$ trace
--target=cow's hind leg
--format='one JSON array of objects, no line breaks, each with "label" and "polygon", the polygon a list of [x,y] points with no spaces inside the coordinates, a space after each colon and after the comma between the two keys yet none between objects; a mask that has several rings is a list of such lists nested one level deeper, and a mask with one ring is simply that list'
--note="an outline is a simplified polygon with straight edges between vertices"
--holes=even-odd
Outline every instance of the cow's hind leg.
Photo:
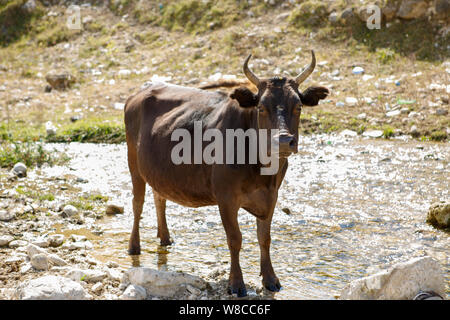
[{"label": "cow's hind leg", "polygon": [[129,247],[128,251],[130,255],[140,255],[140,246],[139,225],[143,208],[146,188],[146,183],[140,174],[137,164],[136,153],[133,147],[128,146],[128,163],[130,171],[132,182],[132,186],[133,198],[132,202],[134,218],[133,226],[129,242]]},{"label": "cow's hind leg", "polygon": [[143,208],[145,194],[146,184],[144,180],[137,174],[132,174],[133,194],[133,198],[132,202],[133,208],[134,219],[132,231],[129,243],[129,251],[128,249],[130,255],[136,255],[140,254],[140,246],[139,225]]},{"label": "cow's hind leg", "polygon": [[160,239],[160,243],[164,246],[173,244],[172,243],[169,233],[167,225],[165,212],[166,208],[166,199],[164,198],[159,194],[153,190],[154,199],[156,210],[157,216],[157,220],[158,228],[157,235]]}]

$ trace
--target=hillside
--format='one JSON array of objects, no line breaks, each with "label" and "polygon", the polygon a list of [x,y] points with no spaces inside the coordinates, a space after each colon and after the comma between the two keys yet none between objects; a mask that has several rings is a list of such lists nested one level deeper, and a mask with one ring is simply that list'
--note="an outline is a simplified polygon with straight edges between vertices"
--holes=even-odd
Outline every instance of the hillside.
[{"label": "hillside", "polygon": [[[89,141],[124,142],[122,110],[126,98],[149,80],[161,79],[176,84],[195,86],[225,77],[243,79],[242,64],[245,57],[252,52],[251,67],[258,76],[267,77],[275,75],[294,76],[310,61],[310,48],[315,50],[318,61],[316,71],[304,85],[321,84],[331,89],[330,98],[314,108],[304,108],[301,118],[301,131],[305,134],[316,132],[338,132],[349,129],[361,134],[370,130],[382,130],[385,138],[406,133],[423,140],[446,140],[450,134],[449,105],[450,81],[448,1],[423,1],[427,7],[412,7],[407,18],[396,18],[407,0],[380,2],[382,9],[381,29],[370,30],[363,21],[365,8],[360,1],[197,1],[193,0],[173,1],[50,1],[2,0],[0,6],[0,136],[4,140]],[[50,90],[46,75],[68,73],[72,78],[71,86],[64,90]],[[80,5],[80,29],[68,29],[67,19],[75,14],[69,7],[73,4]],[[364,68],[364,74],[355,75],[351,72],[356,67]],[[46,125],[55,128],[56,134],[47,135]],[[394,8],[394,17],[387,8]]]}]

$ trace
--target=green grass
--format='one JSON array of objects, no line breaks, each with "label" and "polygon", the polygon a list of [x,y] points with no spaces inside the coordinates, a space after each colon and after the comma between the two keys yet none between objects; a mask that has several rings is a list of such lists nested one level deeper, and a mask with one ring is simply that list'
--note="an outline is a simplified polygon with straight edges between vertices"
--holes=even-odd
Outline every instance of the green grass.
[{"label": "green grass", "polygon": [[304,1],[300,6],[294,9],[291,13],[288,19],[290,24],[298,28],[304,27],[309,28],[314,27],[325,26],[327,23],[327,5],[322,3],[319,1]]},{"label": "green grass", "polygon": [[80,142],[103,143],[118,143],[125,142],[126,140],[124,125],[121,123],[114,122],[109,120],[103,121],[99,119],[90,119],[88,120],[80,120],[73,124],[68,125],[54,135],[46,137],[46,141],[51,142]]},{"label": "green grass", "polygon": [[433,133],[432,131],[430,138],[434,141],[445,141],[447,138],[447,133],[444,131],[434,131]]},{"label": "green grass", "polygon": [[18,162],[24,163],[28,167],[41,166],[44,164],[52,165],[65,163],[68,159],[66,155],[57,152],[53,152],[45,150],[42,143],[34,142],[17,142],[5,141],[0,144],[0,167],[11,168]]},{"label": "green grass", "polygon": [[385,126],[384,125],[382,129],[383,131],[383,137],[388,139],[389,138],[393,136],[394,135],[394,131],[395,129],[393,127],[386,125]]},{"label": "green grass", "polygon": [[0,0],[0,25],[1,27],[0,46],[6,46],[20,39],[25,34],[31,31],[33,26],[39,18],[43,15],[43,11],[41,8],[39,3],[37,3],[37,8],[32,12],[27,12],[23,7],[27,0]]},{"label": "green grass", "polygon": [[13,149],[8,146],[8,152],[15,150],[17,154],[27,153],[28,154],[37,154],[44,152],[37,147],[40,145],[35,143],[39,141],[44,142],[81,142],[104,143],[120,143],[126,141],[124,125],[121,118],[111,117],[106,118],[90,117],[73,123],[68,121],[53,122],[60,127],[55,135],[47,136],[45,132],[44,123],[34,124],[20,121],[0,124],[0,142],[5,143],[15,143],[19,145],[19,149]]},{"label": "green grass", "polygon": [[29,198],[36,199],[40,201],[45,201],[43,200],[50,201],[54,201],[55,199],[54,195],[50,193],[44,193],[44,194],[40,192],[31,190],[24,190],[26,189],[22,186],[20,186],[16,188],[16,192],[21,195],[27,196]]},{"label": "green grass", "polygon": [[87,211],[93,210],[97,207],[102,205],[107,202],[109,198],[100,194],[90,194],[92,195],[87,195],[81,196],[76,199],[69,201],[68,204],[72,205],[78,209],[80,210]]}]

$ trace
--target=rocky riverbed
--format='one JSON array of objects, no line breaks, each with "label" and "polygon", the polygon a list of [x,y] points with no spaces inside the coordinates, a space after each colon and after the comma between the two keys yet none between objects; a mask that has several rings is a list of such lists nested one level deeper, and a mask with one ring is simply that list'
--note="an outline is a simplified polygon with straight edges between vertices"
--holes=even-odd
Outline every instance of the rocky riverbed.
[{"label": "rocky riverbed", "polygon": [[[7,171],[1,170],[0,186],[0,299],[21,299],[34,298],[43,294],[39,288],[49,288],[43,298],[96,299],[206,299],[231,298],[226,293],[229,259],[225,236],[216,207],[185,208],[169,202],[167,213],[168,225],[175,242],[172,246],[161,247],[156,236],[156,220],[152,196],[147,195],[141,227],[142,255],[134,258],[127,255],[127,244],[132,222],[131,186],[126,159],[126,145],[90,144],[71,143],[67,144],[48,144],[46,148],[64,151],[71,159],[67,165],[28,170],[26,177],[13,179]],[[428,255],[439,263],[443,272],[446,298],[450,297],[450,263],[448,253],[449,234],[426,223],[428,209],[432,203],[448,199],[448,166],[450,151],[448,143],[423,143],[400,137],[389,141],[364,137],[349,137],[344,135],[314,135],[302,138],[299,153],[289,158],[290,166],[280,191],[272,228],[272,256],[274,267],[283,286],[282,292],[272,294],[262,289],[259,274],[259,251],[257,243],[255,219],[244,211],[240,212],[239,220],[243,236],[241,261],[250,299],[334,299],[339,297],[342,289],[352,281],[388,269],[392,264]],[[124,212],[116,211],[105,214],[109,204],[124,208]],[[161,280],[152,286],[145,281],[156,278]]]}]

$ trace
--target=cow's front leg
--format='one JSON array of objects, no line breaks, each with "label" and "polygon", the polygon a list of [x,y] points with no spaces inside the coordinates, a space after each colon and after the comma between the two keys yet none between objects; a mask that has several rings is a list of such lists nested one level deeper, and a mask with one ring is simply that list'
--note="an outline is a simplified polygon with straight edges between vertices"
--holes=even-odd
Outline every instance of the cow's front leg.
[{"label": "cow's front leg", "polygon": [[238,297],[246,296],[247,294],[239,262],[239,253],[241,248],[242,238],[238,223],[237,214],[239,208],[230,201],[224,201],[223,203],[219,203],[219,208],[222,221],[227,237],[227,241],[231,258],[231,266],[229,280],[229,294],[237,294]]},{"label": "cow's front leg", "polygon": [[281,285],[273,269],[270,256],[270,248],[271,240],[270,231],[271,225],[272,215],[264,220],[257,218],[257,236],[260,248],[260,263],[262,279],[263,286],[267,289],[274,292],[279,292]]}]

